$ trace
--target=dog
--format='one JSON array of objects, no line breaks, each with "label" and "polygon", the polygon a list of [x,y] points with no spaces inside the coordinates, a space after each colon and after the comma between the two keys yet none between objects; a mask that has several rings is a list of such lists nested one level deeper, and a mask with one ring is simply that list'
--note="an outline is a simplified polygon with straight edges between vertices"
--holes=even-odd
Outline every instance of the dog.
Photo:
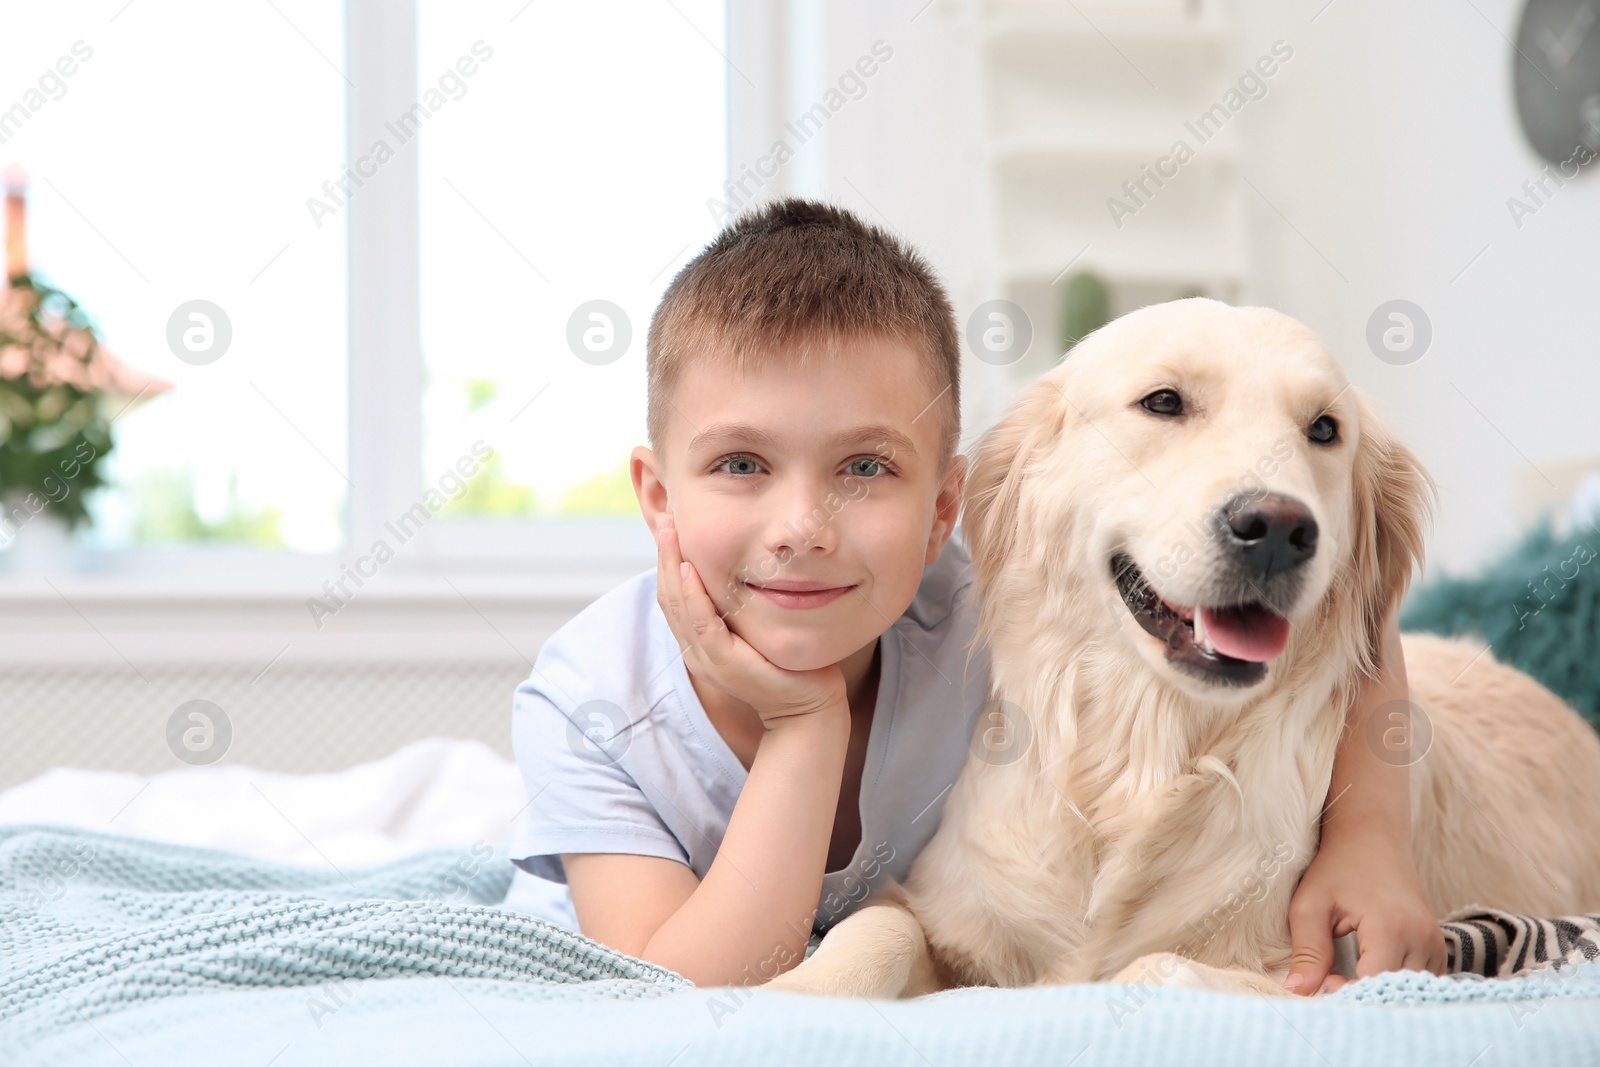
[{"label": "dog", "polygon": [[[900,885],[890,883],[830,931],[809,958],[765,987],[819,994],[899,998],[956,987],[1123,981],[1281,995],[1291,959],[1288,901],[1316,849],[1336,751],[1362,677],[1375,675],[1385,626],[1420,563],[1436,488],[1412,452],[1388,431],[1312,330],[1277,311],[1192,298],[1143,308],[1101,327],[1023,393],[976,447],[962,518],[980,599],[979,636],[991,659],[991,700],[936,832]],[[1414,863],[1437,916],[1476,904],[1544,916],[1600,911],[1600,739],[1572,708],[1475,642],[1408,633],[1401,638],[1410,699],[1379,707],[1366,734],[1375,754],[1409,769]]]}]

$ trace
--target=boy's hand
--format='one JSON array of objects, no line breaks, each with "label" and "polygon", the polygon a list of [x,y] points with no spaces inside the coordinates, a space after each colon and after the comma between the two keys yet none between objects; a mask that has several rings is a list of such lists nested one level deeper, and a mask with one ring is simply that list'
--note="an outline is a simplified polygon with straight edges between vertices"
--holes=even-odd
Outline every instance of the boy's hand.
[{"label": "boy's hand", "polygon": [[1330,971],[1334,961],[1334,939],[1356,930],[1360,951],[1355,976],[1362,978],[1390,970],[1413,969],[1442,974],[1448,958],[1442,932],[1426,900],[1409,851],[1380,826],[1356,821],[1345,822],[1334,835],[1324,831],[1322,844],[1291,898],[1288,916],[1293,947],[1292,966],[1284,985],[1292,992],[1308,995],[1321,991],[1334,992],[1349,980]]},{"label": "boy's hand", "polygon": [[848,718],[848,701],[843,671],[835,664],[808,671],[788,671],[774,665],[727,626],[692,565],[682,559],[676,531],[669,513],[663,515],[657,525],[658,563],[658,601],[682,649],[690,673],[754,707],[768,731],[830,708]]}]

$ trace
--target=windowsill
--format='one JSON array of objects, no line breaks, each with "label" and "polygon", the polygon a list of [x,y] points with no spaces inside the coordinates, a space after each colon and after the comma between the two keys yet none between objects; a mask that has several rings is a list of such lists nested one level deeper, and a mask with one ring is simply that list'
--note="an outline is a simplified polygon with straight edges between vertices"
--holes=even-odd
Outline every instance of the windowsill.
[{"label": "windowsill", "polygon": [[[230,666],[255,673],[280,659],[298,663],[531,662],[549,634],[602,594],[654,565],[653,544],[641,521],[635,520],[521,524],[465,523],[418,537],[384,564],[360,553],[314,554],[207,545],[106,552],[79,545],[38,568],[0,552],[0,666],[76,665],[145,670],[165,664]],[[351,570],[359,563],[365,573],[358,585]]]},{"label": "windowsill", "polygon": [[15,608],[32,601],[68,598],[110,603],[132,601],[191,603],[332,600],[328,587],[344,586],[336,595],[381,602],[475,599],[542,602],[553,605],[584,604],[655,564],[654,546],[641,521],[599,519],[526,521],[458,520],[424,529],[381,564],[368,550],[312,553],[202,543],[105,551],[78,543],[38,567],[10,552],[0,552],[0,603]]},{"label": "windowsill", "polygon": [[333,599],[326,587],[345,583],[338,596],[385,602],[478,599],[556,604],[586,603],[655,564],[653,560],[559,565],[477,560],[465,557],[422,564],[391,562],[359,582],[350,577],[349,561],[330,555],[294,554],[293,559],[275,559],[276,553],[229,552],[212,559],[187,558],[182,565],[164,566],[140,552],[108,560],[89,557],[78,566],[29,574],[0,563],[0,602],[9,610],[23,609],[29,602],[70,600],[109,603],[134,601],[201,604],[224,602],[304,602],[312,598]]}]

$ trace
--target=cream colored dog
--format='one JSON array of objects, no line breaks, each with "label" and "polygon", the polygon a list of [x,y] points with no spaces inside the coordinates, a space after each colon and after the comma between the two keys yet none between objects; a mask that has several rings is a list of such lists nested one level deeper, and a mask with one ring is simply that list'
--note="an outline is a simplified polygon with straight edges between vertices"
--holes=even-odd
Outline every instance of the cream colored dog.
[{"label": "cream colored dog", "polygon": [[[1279,993],[1290,962],[1287,904],[1316,847],[1336,746],[1361,674],[1371,672],[1386,613],[1401,599],[1420,556],[1433,485],[1411,452],[1387,432],[1312,331],[1281,313],[1196,298],[1145,308],[1106,325],[1028,389],[978,445],[963,520],[982,598],[981,637],[989,643],[994,701],[935,833],[901,886],[891,886],[833,929],[811,958],[767,987],[814,993],[895,997],[969,984],[1003,986],[1117,980]],[[1540,916],[1600,911],[1600,739],[1563,701],[1471,642],[1408,634],[1403,643],[1413,709],[1384,707],[1371,742],[1386,751],[1409,728],[1415,864],[1438,916],[1474,903]]]}]

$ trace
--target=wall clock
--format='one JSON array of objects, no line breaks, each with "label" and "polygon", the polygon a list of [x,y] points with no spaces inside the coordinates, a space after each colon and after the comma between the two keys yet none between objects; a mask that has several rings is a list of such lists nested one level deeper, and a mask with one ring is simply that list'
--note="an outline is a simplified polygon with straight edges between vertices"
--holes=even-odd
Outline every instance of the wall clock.
[{"label": "wall clock", "polygon": [[1528,0],[1523,10],[1514,53],[1514,89],[1520,125],[1531,146],[1543,159],[1556,164],[1573,161],[1563,172],[1569,176],[1600,151],[1600,0]]}]

